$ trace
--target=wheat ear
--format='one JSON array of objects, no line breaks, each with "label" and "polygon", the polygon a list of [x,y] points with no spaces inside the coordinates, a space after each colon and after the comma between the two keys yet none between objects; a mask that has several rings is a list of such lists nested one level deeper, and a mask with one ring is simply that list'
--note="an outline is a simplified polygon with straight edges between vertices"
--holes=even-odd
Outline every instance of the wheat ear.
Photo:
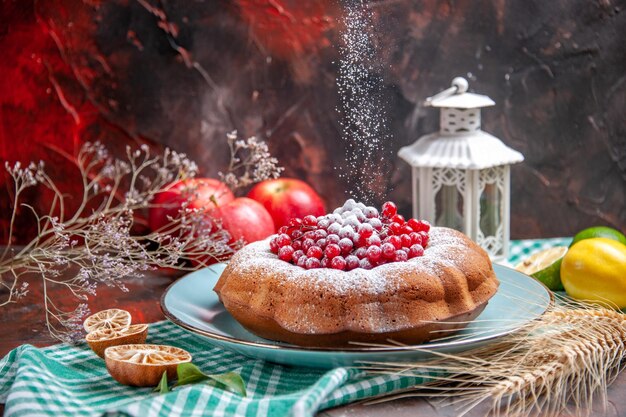
[{"label": "wheat ear", "polygon": [[373,363],[366,367],[372,372],[408,374],[427,371],[431,373],[434,382],[428,385],[425,392],[422,387],[413,392],[402,393],[398,396],[426,396],[437,399],[443,403],[457,405],[464,414],[482,402],[489,402],[492,415],[525,416],[538,412],[546,416],[557,415],[569,407],[573,407],[577,416],[588,413],[593,403],[598,399],[602,407],[606,407],[606,391],[621,369],[623,359],[626,355],[626,316],[620,312],[596,306],[589,306],[569,301],[553,307],[539,319],[494,344],[458,354],[436,354],[437,358],[428,362],[408,364],[404,363]]}]

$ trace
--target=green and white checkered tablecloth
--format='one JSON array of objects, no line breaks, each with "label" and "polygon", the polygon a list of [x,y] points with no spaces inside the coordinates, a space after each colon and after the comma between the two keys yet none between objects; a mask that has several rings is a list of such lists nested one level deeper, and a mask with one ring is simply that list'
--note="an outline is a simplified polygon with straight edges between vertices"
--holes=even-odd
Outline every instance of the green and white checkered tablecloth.
[{"label": "green and white checkered tablecloth", "polygon": [[[0,361],[0,403],[4,403],[6,416],[157,416],[312,416],[319,410],[349,403],[381,394],[391,393],[423,382],[422,377],[372,376],[353,368],[337,368],[329,371],[288,367],[249,358],[210,346],[205,339],[181,329],[167,321],[150,325],[148,343],[175,345],[189,351],[193,356],[193,362],[204,372],[210,374],[222,373],[238,369],[246,384],[248,394],[245,398],[215,386],[200,383],[181,387],[167,394],[153,393],[151,388],[135,388],[120,385],[109,376],[103,361],[84,344],[76,346],[61,344],[39,349],[29,345],[20,346],[12,351]],[[569,244],[570,239],[512,241],[510,263],[514,264],[524,256],[546,247]]]}]

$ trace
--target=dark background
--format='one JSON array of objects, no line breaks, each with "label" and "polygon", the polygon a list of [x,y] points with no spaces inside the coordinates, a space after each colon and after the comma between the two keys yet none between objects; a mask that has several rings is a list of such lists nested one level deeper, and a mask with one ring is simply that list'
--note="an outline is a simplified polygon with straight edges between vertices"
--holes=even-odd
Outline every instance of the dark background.
[{"label": "dark background", "polygon": [[[358,175],[338,178],[336,168],[345,164],[346,143],[341,140],[340,103],[336,86],[343,4],[333,1],[269,0],[203,1],[2,1],[0,22],[0,160],[47,160],[47,169],[70,194],[78,178],[66,156],[75,152],[84,141],[101,140],[118,153],[128,144],[148,143],[156,148],[168,146],[193,156],[205,176],[214,176],[227,165],[226,132],[237,129],[241,136],[257,135],[267,140],[273,153],[286,168],[285,175],[305,179],[334,207],[347,197]],[[372,183],[380,195],[398,202],[403,213],[410,213],[410,171],[395,155],[399,148],[438,128],[438,112],[421,106],[421,100],[447,87],[454,76],[465,75],[474,91],[489,95],[498,105],[483,111],[483,128],[525,155],[525,162],[512,167],[512,238],[569,236],[585,226],[603,224],[626,230],[626,0],[495,0],[429,1],[387,0],[366,4],[373,14],[372,35],[378,51],[376,73],[382,79],[387,125],[392,137],[386,145],[385,174]],[[6,238],[11,193],[4,178],[0,198],[0,237]],[[23,240],[33,233],[33,222],[22,212],[16,239]],[[44,212],[48,195],[42,190],[31,190],[26,199]]]}]

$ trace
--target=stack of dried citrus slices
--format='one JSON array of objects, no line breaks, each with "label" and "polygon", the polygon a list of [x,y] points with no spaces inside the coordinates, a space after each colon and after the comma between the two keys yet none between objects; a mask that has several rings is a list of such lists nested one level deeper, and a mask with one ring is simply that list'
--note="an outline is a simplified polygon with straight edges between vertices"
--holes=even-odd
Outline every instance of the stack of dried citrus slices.
[{"label": "stack of dried citrus slices", "polygon": [[84,328],[87,333],[86,340],[91,349],[99,356],[105,359],[107,369],[113,378],[122,384],[136,386],[157,386],[164,372],[167,372],[168,379],[173,379],[176,375],[177,364],[191,362],[192,358],[188,352],[180,348],[164,345],[144,344],[147,338],[148,324],[139,324],[131,325],[132,319],[129,312],[121,309],[107,309],[99,312],[87,318],[84,322]]}]

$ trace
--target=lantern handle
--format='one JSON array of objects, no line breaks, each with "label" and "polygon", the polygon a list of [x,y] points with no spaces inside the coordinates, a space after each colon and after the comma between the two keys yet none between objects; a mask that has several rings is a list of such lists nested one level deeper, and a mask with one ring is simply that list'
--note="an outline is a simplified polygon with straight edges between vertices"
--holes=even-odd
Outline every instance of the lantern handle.
[{"label": "lantern handle", "polygon": [[451,87],[425,99],[425,106],[431,106],[432,102],[439,99],[448,97],[455,94],[460,94],[465,93],[468,89],[468,82],[465,78],[461,77],[455,77],[451,83]]}]

